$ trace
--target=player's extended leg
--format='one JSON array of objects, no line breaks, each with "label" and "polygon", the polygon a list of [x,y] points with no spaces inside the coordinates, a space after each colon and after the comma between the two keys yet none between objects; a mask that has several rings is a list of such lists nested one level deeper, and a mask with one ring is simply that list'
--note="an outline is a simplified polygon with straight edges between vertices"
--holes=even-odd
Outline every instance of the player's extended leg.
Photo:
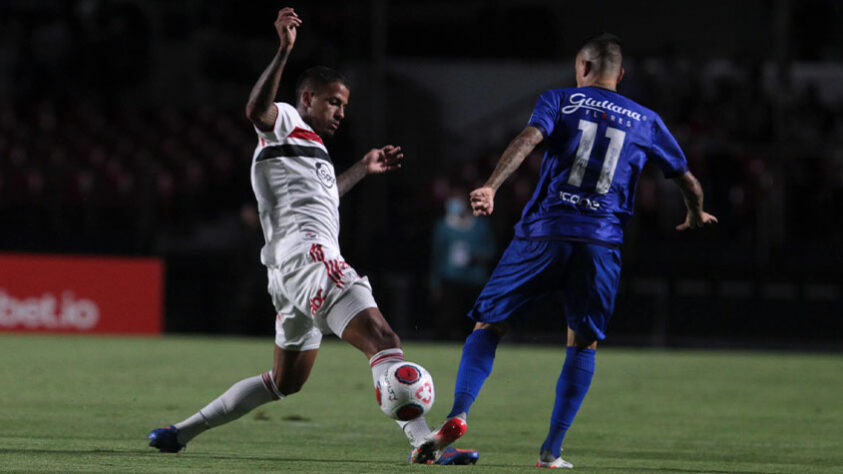
[{"label": "player's extended leg", "polygon": [[465,420],[472,404],[476,399],[485,381],[491,373],[498,343],[505,330],[503,324],[477,322],[474,330],[467,338],[463,348],[461,359],[456,380],[454,402],[447,418],[459,417]]},{"label": "player's extended leg", "polygon": [[177,452],[184,448],[187,442],[206,430],[233,421],[261,405],[274,400],[278,400],[299,391],[309,376],[317,355],[317,349],[302,351],[285,350],[275,345],[273,370],[262,374],[241,380],[231,386],[228,390],[190,417],[169,427],[156,429],[149,434],[150,445],[164,452]]},{"label": "player's extended leg", "polygon": [[[403,351],[400,347],[400,340],[394,332],[376,307],[370,307],[358,312],[345,327],[341,337],[363,352],[369,359],[374,384],[394,364],[402,362],[404,358]],[[426,441],[431,433],[424,417],[420,417],[410,421],[396,421],[414,447],[414,453],[418,450],[418,446]],[[447,453],[437,453],[424,460],[441,464],[463,464],[476,463],[478,456],[477,452],[472,450],[452,450]]]},{"label": "player's extended leg", "polygon": [[474,330],[465,340],[456,380],[454,402],[451,410],[442,426],[434,432],[430,439],[434,444],[435,449],[439,450],[461,437],[467,429],[466,418],[484,383],[491,373],[497,346],[505,329],[508,318],[527,306],[534,297],[543,293],[546,285],[542,283],[553,270],[556,256],[548,241],[529,241],[514,239],[506,249],[469,313],[469,317],[476,321]]},{"label": "player's extended leg", "polygon": [[[369,307],[358,312],[344,328],[341,337],[366,355],[369,359],[374,385],[376,386],[378,380],[392,365],[404,361],[404,355],[400,345],[400,339],[391,328],[379,310],[375,307]],[[431,432],[423,418],[419,418],[409,422],[397,421],[412,445],[416,445]]]},{"label": "player's extended leg", "polygon": [[451,411],[442,425],[428,436],[424,443],[418,446],[411,455],[411,463],[424,463],[438,457],[457,456],[470,457],[471,462],[475,464],[480,455],[474,450],[457,450],[448,446],[464,435],[467,429],[466,418],[471,405],[476,398],[483,384],[491,372],[497,345],[504,330],[504,325],[495,323],[487,323],[477,322],[473,331],[467,338],[463,350],[456,381],[455,396]]}]

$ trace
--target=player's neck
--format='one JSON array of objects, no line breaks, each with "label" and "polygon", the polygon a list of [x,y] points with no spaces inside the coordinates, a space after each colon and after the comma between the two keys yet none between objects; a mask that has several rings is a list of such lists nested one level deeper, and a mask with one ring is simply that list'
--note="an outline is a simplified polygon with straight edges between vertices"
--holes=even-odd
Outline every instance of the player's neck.
[{"label": "player's neck", "polygon": [[310,115],[305,107],[300,104],[298,104],[296,108],[296,109],[299,114],[299,115],[305,123],[312,127],[311,122],[310,124],[311,119]]},{"label": "player's neck", "polygon": [[610,80],[594,79],[596,80],[590,80],[578,85],[578,87],[594,87],[608,90],[613,92],[617,92],[617,82]]}]

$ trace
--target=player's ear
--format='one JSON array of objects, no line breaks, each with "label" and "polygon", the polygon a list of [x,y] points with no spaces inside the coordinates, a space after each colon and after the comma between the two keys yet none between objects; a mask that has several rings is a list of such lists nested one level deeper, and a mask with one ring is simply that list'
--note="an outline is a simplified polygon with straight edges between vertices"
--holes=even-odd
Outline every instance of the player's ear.
[{"label": "player's ear", "polygon": [[581,59],[582,63],[583,77],[587,77],[592,71],[593,70],[593,66],[591,62],[585,59]]},{"label": "player's ear", "polygon": [[302,93],[301,101],[303,105],[307,108],[311,107],[313,98],[313,91],[308,90],[304,90]]},{"label": "player's ear", "polygon": [[625,73],[625,69],[622,67],[621,67],[617,77],[616,83],[620,83]]}]

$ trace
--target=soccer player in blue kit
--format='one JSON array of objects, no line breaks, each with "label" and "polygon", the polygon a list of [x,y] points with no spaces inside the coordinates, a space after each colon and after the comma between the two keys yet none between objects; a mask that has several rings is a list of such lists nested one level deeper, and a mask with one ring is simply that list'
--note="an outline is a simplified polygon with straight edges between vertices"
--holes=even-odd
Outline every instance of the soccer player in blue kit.
[{"label": "soccer player in blue kit", "polygon": [[588,390],[594,371],[597,342],[604,340],[620,278],[622,231],[632,214],[636,184],[646,162],[653,161],[680,187],[687,209],[685,220],[676,230],[694,229],[718,222],[715,217],[703,211],[703,194],[699,183],[688,169],[686,158],[660,117],[654,112],[616,93],[616,86],[623,76],[621,41],[614,35],[602,34],[584,41],[575,58],[577,88],[549,90],[542,94],[526,127],[507,147],[487,183],[469,194],[474,215],[487,216],[493,212],[495,192],[539,143],[547,141],[547,150],[542,163],[540,179],[515,228],[515,235],[468,315],[477,323],[465,342],[456,382],[454,405],[444,424],[428,437],[420,449],[436,453],[465,433],[467,413],[492,369],[496,348],[508,319],[529,309],[529,303],[544,295],[561,292],[568,327],[566,358],[556,386],[556,396],[547,436],[541,446],[537,467],[558,468],[574,467],[561,457],[561,444]]}]

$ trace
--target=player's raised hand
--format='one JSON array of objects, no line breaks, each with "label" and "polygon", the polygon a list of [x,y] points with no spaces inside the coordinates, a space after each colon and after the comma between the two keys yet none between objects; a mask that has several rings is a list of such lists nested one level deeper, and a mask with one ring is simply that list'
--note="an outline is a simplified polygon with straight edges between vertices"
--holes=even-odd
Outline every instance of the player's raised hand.
[{"label": "player's raised hand", "polygon": [[377,174],[395,170],[401,168],[404,155],[400,146],[388,145],[378,149],[372,149],[364,156],[363,161],[366,167],[367,174]]},{"label": "player's raised hand", "polygon": [[702,228],[703,226],[713,224],[718,222],[716,217],[703,211],[704,212],[687,212],[685,220],[682,224],[676,226],[676,231],[683,231],[689,229],[693,229]]},{"label": "player's raised hand", "polygon": [[288,7],[280,10],[274,25],[279,36],[281,49],[288,52],[292,49],[295,42],[296,41],[297,29],[301,24],[301,20],[294,11],[293,8]]},{"label": "player's raised hand", "polygon": [[476,189],[471,192],[469,196],[470,198],[470,203],[474,216],[488,216],[492,214],[494,206],[495,189],[485,186]]}]

